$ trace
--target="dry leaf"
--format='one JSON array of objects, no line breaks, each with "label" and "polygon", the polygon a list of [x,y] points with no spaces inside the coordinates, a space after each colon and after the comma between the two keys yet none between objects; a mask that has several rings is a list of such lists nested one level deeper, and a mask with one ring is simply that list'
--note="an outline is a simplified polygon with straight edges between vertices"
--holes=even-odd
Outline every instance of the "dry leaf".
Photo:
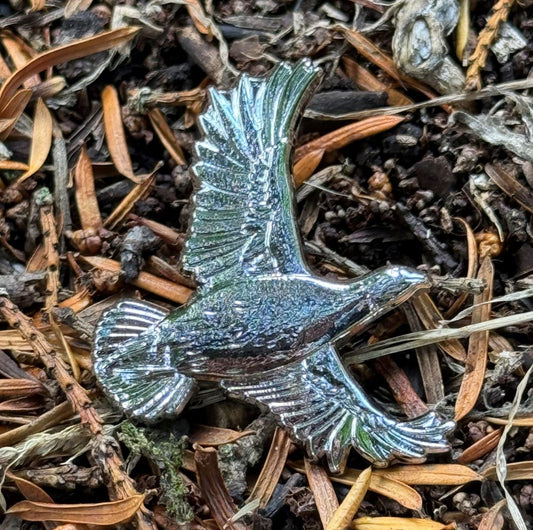
[{"label": "dry leaf", "polygon": [[[376,470],[372,475],[370,483],[369,490],[394,500],[403,506],[409,509],[418,510],[422,509],[422,499],[419,493],[409,485],[387,477],[378,475]],[[329,476],[332,481],[351,486],[355,483],[362,471],[348,468],[341,474]],[[306,472],[302,462],[290,462],[290,466],[299,472]]]},{"label": "dry leaf", "polygon": [[374,471],[374,475],[391,479],[412,485],[442,485],[449,486],[460,485],[479,480],[483,480],[483,477],[468,467],[463,465],[453,464],[425,464],[421,465],[403,465],[395,466],[385,469],[379,469]]},{"label": "dry leaf", "polygon": [[460,4],[459,19],[455,30],[456,44],[455,51],[456,49],[456,55],[459,60],[459,63],[463,64],[463,57],[465,48],[467,44],[470,30],[470,0],[460,0]]},{"label": "dry leaf", "polygon": [[454,528],[451,526],[445,525],[441,523],[435,522],[428,519],[421,519],[394,517],[364,517],[354,520],[351,528],[354,530],[444,530]]},{"label": "dry leaf", "polygon": [[115,525],[129,521],[143,504],[144,495],[136,495],[121,500],[91,504],[57,504],[26,501],[19,502],[10,508],[6,513],[12,514],[26,521],[48,521],[52,520],[62,522],[88,524],[103,526]]},{"label": "dry leaf", "polygon": [[385,115],[387,116],[378,116],[359,121],[340,128],[307,143],[296,149],[295,156],[296,163],[310,152],[323,150],[325,152],[329,152],[343,147],[354,141],[362,139],[389,130],[403,121],[403,117]]},{"label": "dry leaf", "polygon": [[186,164],[185,156],[181,147],[178,143],[173,132],[160,109],[153,109],[149,111],[148,116],[155,131],[161,142],[167,150],[174,161],[179,165]]},{"label": "dry leaf", "polygon": [[[533,416],[526,416],[524,417],[515,417],[513,420],[513,426],[520,427],[533,427]],[[484,417],[485,421],[499,425],[505,425],[509,422],[508,418]]]},{"label": "dry leaf", "polygon": [[264,508],[268,503],[278,482],[286,462],[291,442],[290,437],[286,430],[276,426],[276,430],[272,439],[269,451],[260,474],[248,499],[247,503],[257,500],[261,508]]},{"label": "dry leaf", "polygon": [[0,130],[0,140],[3,141],[8,138],[16,123],[24,111],[33,94],[31,90],[27,89],[22,89],[15,93],[0,111],[0,116],[2,120],[2,127]]},{"label": "dry leaf", "polygon": [[399,91],[388,86],[377,78],[368,70],[362,66],[353,59],[348,56],[344,56],[342,60],[346,73],[358,87],[364,90],[375,91],[385,91],[388,95],[388,104],[392,106],[400,106],[413,104],[412,100]]},{"label": "dry leaf", "polygon": [[[488,330],[474,333],[470,336],[464,376],[457,397],[455,409],[455,420],[458,421],[471,411],[477,400],[484,381],[487,359],[487,352],[489,336]],[[490,317],[494,275],[494,269],[490,257],[486,256],[480,266],[477,277],[485,281],[487,286],[481,294],[474,296],[474,309],[472,313],[472,324],[488,321]]]},{"label": "dry leaf", "polygon": [[18,89],[26,79],[48,68],[58,64],[77,59],[113,48],[122,44],[132,39],[140,28],[134,27],[125,27],[103,32],[97,35],[71,42],[65,45],[54,48],[40,54],[25,65],[14,72],[10,77],[5,80],[0,89],[0,117],[4,117],[4,110],[7,103],[15,94]]},{"label": "dry leaf", "polygon": [[339,505],[331,480],[326,471],[321,466],[311,463],[306,457],[304,463],[306,476],[316,504],[322,525],[326,528],[329,522],[332,518]]},{"label": "dry leaf", "polygon": [[80,11],[85,11],[92,5],[92,0],[67,0],[64,10],[64,18],[67,19],[76,13]]},{"label": "dry leaf", "polygon": [[107,85],[102,92],[103,113],[105,132],[107,145],[113,162],[119,173],[138,184],[139,179],[135,176],[126,139],[122,118],[120,103],[116,89],[112,85]]},{"label": "dry leaf", "polygon": [[36,502],[47,503],[54,503],[53,499],[40,487],[25,479],[19,477],[8,471],[6,474],[8,478],[14,481],[17,487],[24,497],[28,500]]},{"label": "dry leaf", "polygon": [[457,459],[458,464],[468,464],[480,458],[496,447],[501,437],[503,429],[497,429],[482,438],[464,450],[462,454]]},{"label": "dry leaf", "polygon": [[75,198],[80,219],[81,227],[86,230],[91,228],[96,230],[102,227],[102,221],[96,196],[93,171],[91,161],[88,155],[85,145],[80,149],[80,154],[74,170]]},{"label": "dry leaf", "polygon": [[484,169],[487,174],[496,185],[507,195],[518,203],[529,212],[533,214],[533,191],[527,188],[519,182],[511,175],[507,172],[498,164],[486,164]]},{"label": "dry leaf", "polygon": [[19,184],[39,171],[47,159],[52,143],[52,136],[53,124],[52,117],[46,105],[41,98],[38,98],[35,111],[30,155],[28,165],[29,167],[27,171],[21,175],[17,181]]},{"label": "dry leaf", "polygon": [[46,389],[39,381],[30,379],[0,379],[0,399],[4,399],[18,397],[23,397],[38,394],[44,394],[48,393]]},{"label": "dry leaf", "polygon": [[[533,461],[526,461],[507,463],[506,466],[506,474],[505,481],[514,480],[529,480],[533,479]],[[483,475],[486,479],[493,480],[497,480],[496,466],[492,466],[484,471]]]},{"label": "dry leaf", "polygon": [[189,440],[192,444],[196,443],[202,446],[215,446],[228,444],[255,433],[255,431],[236,431],[231,429],[195,424],[192,428],[191,432],[188,436]]},{"label": "dry leaf", "polygon": [[[3,46],[9,55],[15,68],[17,69],[22,67],[35,57],[36,52],[31,48],[21,39],[9,31],[4,31],[1,38]],[[37,74],[27,79],[23,84],[24,87],[30,89],[41,84],[41,79]]]},{"label": "dry leaf", "polygon": [[361,473],[347,494],[342,503],[333,515],[326,528],[326,530],[344,530],[352,520],[357,512],[361,503],[365,496],[370,484],[372,472],[372,467],[369,467]]},{"label": "dry leaf", "polygon": [[500,511],[505,507],[507,503],[507,499],[502,499],[491,507],[482,517],[476,530],[500,530],[503,528],[505,521]]},{"label": "dry leaf", "polygon": [[323,149],[317,149],[308,152],[304,155],[294,164],[293,171],[293,176],[296,188],[298,187],[311,176],[322,160],[325,150]]},{"label": "dry leaf", "polygon": [[[5,170],[10,171],[15,170],[26,171],[30,168],[27,164],[20,162],[9,160],[0,160],[0,170]],[[0,130],[2,125],[0,122]],[[7,121],[12,121],[10,120],[4,120]]]}]

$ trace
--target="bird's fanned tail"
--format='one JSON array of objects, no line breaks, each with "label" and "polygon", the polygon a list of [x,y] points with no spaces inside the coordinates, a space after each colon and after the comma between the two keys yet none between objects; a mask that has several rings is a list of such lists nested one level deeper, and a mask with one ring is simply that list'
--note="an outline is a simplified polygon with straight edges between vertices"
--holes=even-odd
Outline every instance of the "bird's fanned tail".
[{"label": "bird's fanned tail", "polygon": [[303,361],[244,380],[235,379],[221,382],[227,391],[237,397],[244,397],[268,406],[295,438],[305,444],[310,454],[316,458],[326,454],[331,472],[338,472],[351,446],[378,466],[387,465],[394,459],[423,459],[427,453],[447,451],[448,447],[445,434],[453,428],[453,422],[444,422],[436,413],[431,412],[413,420],[401,422],[379,411],[366,397],[357,383],[349,376],[331,345],[325,345]]},{"label": "bird's fanned tail", "polygon": [[97,326],[93,351],[94,371],[107,396],[129,415],[147,422],[153,422],[168,417],[174,416],[180,412],[193,394],[195,387],[195,380],[179,373],[163,355],[154,348],[155,327],[167,314],[162,308],[149,303],[136,300],[124,300],[103,315]]}]

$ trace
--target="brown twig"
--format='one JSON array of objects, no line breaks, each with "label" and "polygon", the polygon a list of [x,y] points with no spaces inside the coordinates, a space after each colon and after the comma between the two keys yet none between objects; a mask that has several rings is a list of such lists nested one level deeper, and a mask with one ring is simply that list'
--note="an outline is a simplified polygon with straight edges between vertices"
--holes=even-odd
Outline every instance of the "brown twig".
[{"label": "brown twig", "polygon": [[466,81],[465,88],[469,91],[481,89],[481,79],[480,72],[485,65],[490,47],[497,38],[501,24],[506,21],[512,8],[515,4],[515,0],[498,0],[494,6],[485,26],[479,34],[476,47],[469,59],[470,64],[466,74]]},{"label": "brown twig", "polygon": [[[125,473],[122,460],[112,438],[105,435],[103,431],[103,421],[93,405],[86,391],[74,378],[69,372],[66,364],[58,353],[39,330],[33,325],[31,319],[26,316],[6,297],[0,295],[0,313],[10,326],[17,329],[21,335],[31,346],[51,375],[59,384],[73,408],[79,415],[82,423],[89,430],[93,437],[93,457],[101,469],[105,478],[111,500],[123,499],[138,495],[133,480]],[[136,517],[137,527],[144,530],[155,529],[155,525],[148,510],[141,508]]]}]

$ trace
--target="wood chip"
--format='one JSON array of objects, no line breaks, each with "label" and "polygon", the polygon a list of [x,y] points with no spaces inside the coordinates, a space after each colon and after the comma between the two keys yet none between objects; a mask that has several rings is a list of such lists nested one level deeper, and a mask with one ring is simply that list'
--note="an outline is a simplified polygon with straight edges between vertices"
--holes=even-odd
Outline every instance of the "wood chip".
[{"label": "wood chip", "polygon": [[326,471],[322,467],[312,463],[305,457],[304,463],[305,471],[319,514],[323,526],[327,528],[328,524],[332,518],[339,505],[331,480]]},{"label": "wood chip", "polygon": [[[470,336],[464,376],[458,394],[455,409],[455,421],[460,420],[470,412],[478,399],[484,380],[487,361],[487,353],[489,337],[489,331],[482,331],[474,333]],[[472,324],[488,321],[490,317],[494,275],[494,270],[491,259],[487,255],[480,265],[477,277],[485,281],[487,288],[480,294],[474,296],[474,309],[472,313]]]}]

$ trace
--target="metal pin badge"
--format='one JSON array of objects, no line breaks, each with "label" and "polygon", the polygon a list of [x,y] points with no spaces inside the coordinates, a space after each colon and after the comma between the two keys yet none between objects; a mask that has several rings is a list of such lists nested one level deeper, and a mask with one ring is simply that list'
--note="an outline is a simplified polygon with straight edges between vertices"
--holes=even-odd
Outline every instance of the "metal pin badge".
[{"label": "metal pin badge", "polygon": [[443,420],[433,412],[409,421],[399,421],[375,407],[343,365],[334,345],[353,327],[369,323],[429,283],[421,272],[403,267],[384,268],[355,280],[335,283],[310,273],[304,258],[296,220],[290,162],[293,128],[303,106],[320,80],[320,71],[306,60],[295,65],[281,64],[265,79],[256,79],[243,75],[235,88],[228,92],[210,90],[210,104],[200,120],[204,138],[196,144],[197,161],[193,168],[200,184],[195,196],[194,216],[183,259],[183,268],[194,275],[200,287],[187,304],[170,312],[143,301],[124,301],[105,313],[98,324],[93,355],[95,373],[106,394],[128,414],[148,422],[177,415],[193,395],[197,381],[215,380],[229,395],[268,407],[294,438],[304,444],[311,457],[326,456],[331,471],[338,471],[351,446],[377,465],[386,465],[394,458],[423,458],[427,453],[447,450],[445,434],[453,428],[453,422]]}]

